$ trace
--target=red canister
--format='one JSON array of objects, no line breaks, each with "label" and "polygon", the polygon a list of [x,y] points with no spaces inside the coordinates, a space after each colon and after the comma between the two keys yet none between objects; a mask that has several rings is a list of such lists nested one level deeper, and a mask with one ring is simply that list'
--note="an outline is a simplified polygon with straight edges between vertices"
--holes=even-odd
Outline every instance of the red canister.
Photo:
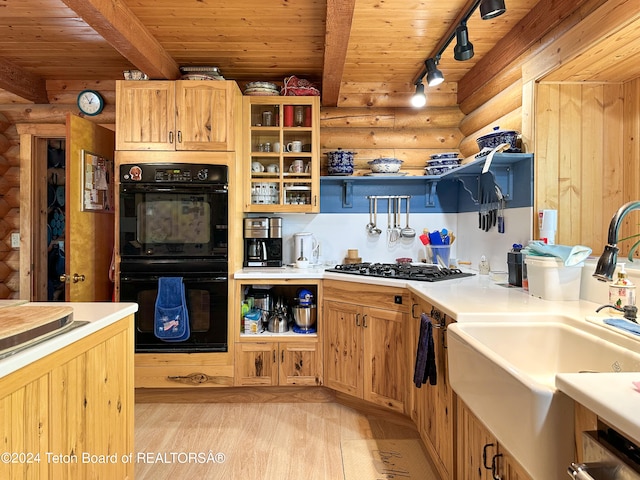
[{"label": "red canister", "polygon": [[291,105],[285,105],[284,107],[284,111],[283,126],[286,127],[292,127],[293,125],[293,106]]},{"label": "red canister", "polygon": [[312,110],[310,106],[305,106],[304,115],[304,127],[311,127],[312,125]]}]

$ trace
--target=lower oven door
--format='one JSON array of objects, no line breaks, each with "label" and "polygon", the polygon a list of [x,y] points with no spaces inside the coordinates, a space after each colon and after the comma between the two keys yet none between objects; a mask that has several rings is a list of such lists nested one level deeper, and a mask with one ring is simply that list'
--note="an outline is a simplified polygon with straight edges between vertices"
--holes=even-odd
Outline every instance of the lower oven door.
[{"label": "lower oven door", "polygon": [[120,280],[120,300],[124,302],[135,302],[140,306],[135,315],[135,352],[173,353],[224,352],[228,351],[227,335],[228,313],[228,277],[220,276],[202,274],[197,276],[183,276],[183,280],[190,326],[190,335],[188,339],[180,342],[165,342],[154,335],[155,304],[158,291],[158,276],[145,274],[122,274]]}]

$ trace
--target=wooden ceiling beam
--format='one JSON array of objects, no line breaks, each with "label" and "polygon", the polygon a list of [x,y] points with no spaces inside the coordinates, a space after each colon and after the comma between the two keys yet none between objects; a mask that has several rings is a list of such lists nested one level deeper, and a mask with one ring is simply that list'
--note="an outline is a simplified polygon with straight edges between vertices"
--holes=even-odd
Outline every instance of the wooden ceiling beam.
[{"label": "wooden ceiling beam", "polygon": [[75,12],[125,58],[137,68],[147,74],[151,79],[176,79],[180,77],[180,72],[177,63],[121,0],[62,0],[67,6]]},{"label": "wooden ceiling beam", "polygon": [[[577,22],[589,12],[606,2],[606,0],[576,0],[569,2],[559,2],[555,0],[540,0],[526,16],[485,55],[465,75],[458,83],[458,105],[462,104],[502,71],[513,66],[514,61],[537,43],[542,47],[540,39],[574,14],[575,18],[573,23]],[[570,28],[568,23],[563,30]],[[560,35],[560,30],[553,35]]]},{"label": "wooden ceiling beam", "polygon": [[45,80],[24,70],[11,62],[4,60],[0,60],[0,88],[25,99],[37,104],[49,104]]},{"label": "wooden ceiling beam", "polygon": [[324,57],[322,83],[322,106],[336,107],[338,102],[347,53],[355,4],[355,0],[327,0],[327,4]]}]

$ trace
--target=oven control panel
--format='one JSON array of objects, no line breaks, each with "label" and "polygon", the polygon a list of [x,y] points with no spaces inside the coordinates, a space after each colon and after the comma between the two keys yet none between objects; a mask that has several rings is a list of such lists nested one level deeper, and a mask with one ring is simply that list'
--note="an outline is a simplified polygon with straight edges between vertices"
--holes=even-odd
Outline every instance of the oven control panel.
[{"label": "oven control panel", "polygon": [[224,184],[228,183],[228,167],[224,165],[192,164],[136,164],[132,165],[121,165],[120,170],[120,176],[121,182],[130,183],[136,182],[139,183],[209,183]]}]

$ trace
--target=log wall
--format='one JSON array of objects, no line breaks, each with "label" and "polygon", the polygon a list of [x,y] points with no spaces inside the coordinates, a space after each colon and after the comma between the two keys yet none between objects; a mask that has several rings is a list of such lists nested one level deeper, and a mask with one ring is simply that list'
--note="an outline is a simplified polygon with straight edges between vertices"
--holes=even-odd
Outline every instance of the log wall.
[{"label": "log wall", "polygon": [[[432,153],[457,152],[462,136],[458,126],[464,116],[456,104],[448,106],[434,106],[421,109],[395,107],[355,107],[321,108],[321,133],[320,137],[322,154],[339,149],[355,152],[354,163],[355,175],[361,175],[370,172],[368,161],[383,157],[393,157],[403,160],[402,171],[412,175],[424,175],[424,166]],[[327,175],[327,156],[323,155],[321,166],[322,175]]]}]

